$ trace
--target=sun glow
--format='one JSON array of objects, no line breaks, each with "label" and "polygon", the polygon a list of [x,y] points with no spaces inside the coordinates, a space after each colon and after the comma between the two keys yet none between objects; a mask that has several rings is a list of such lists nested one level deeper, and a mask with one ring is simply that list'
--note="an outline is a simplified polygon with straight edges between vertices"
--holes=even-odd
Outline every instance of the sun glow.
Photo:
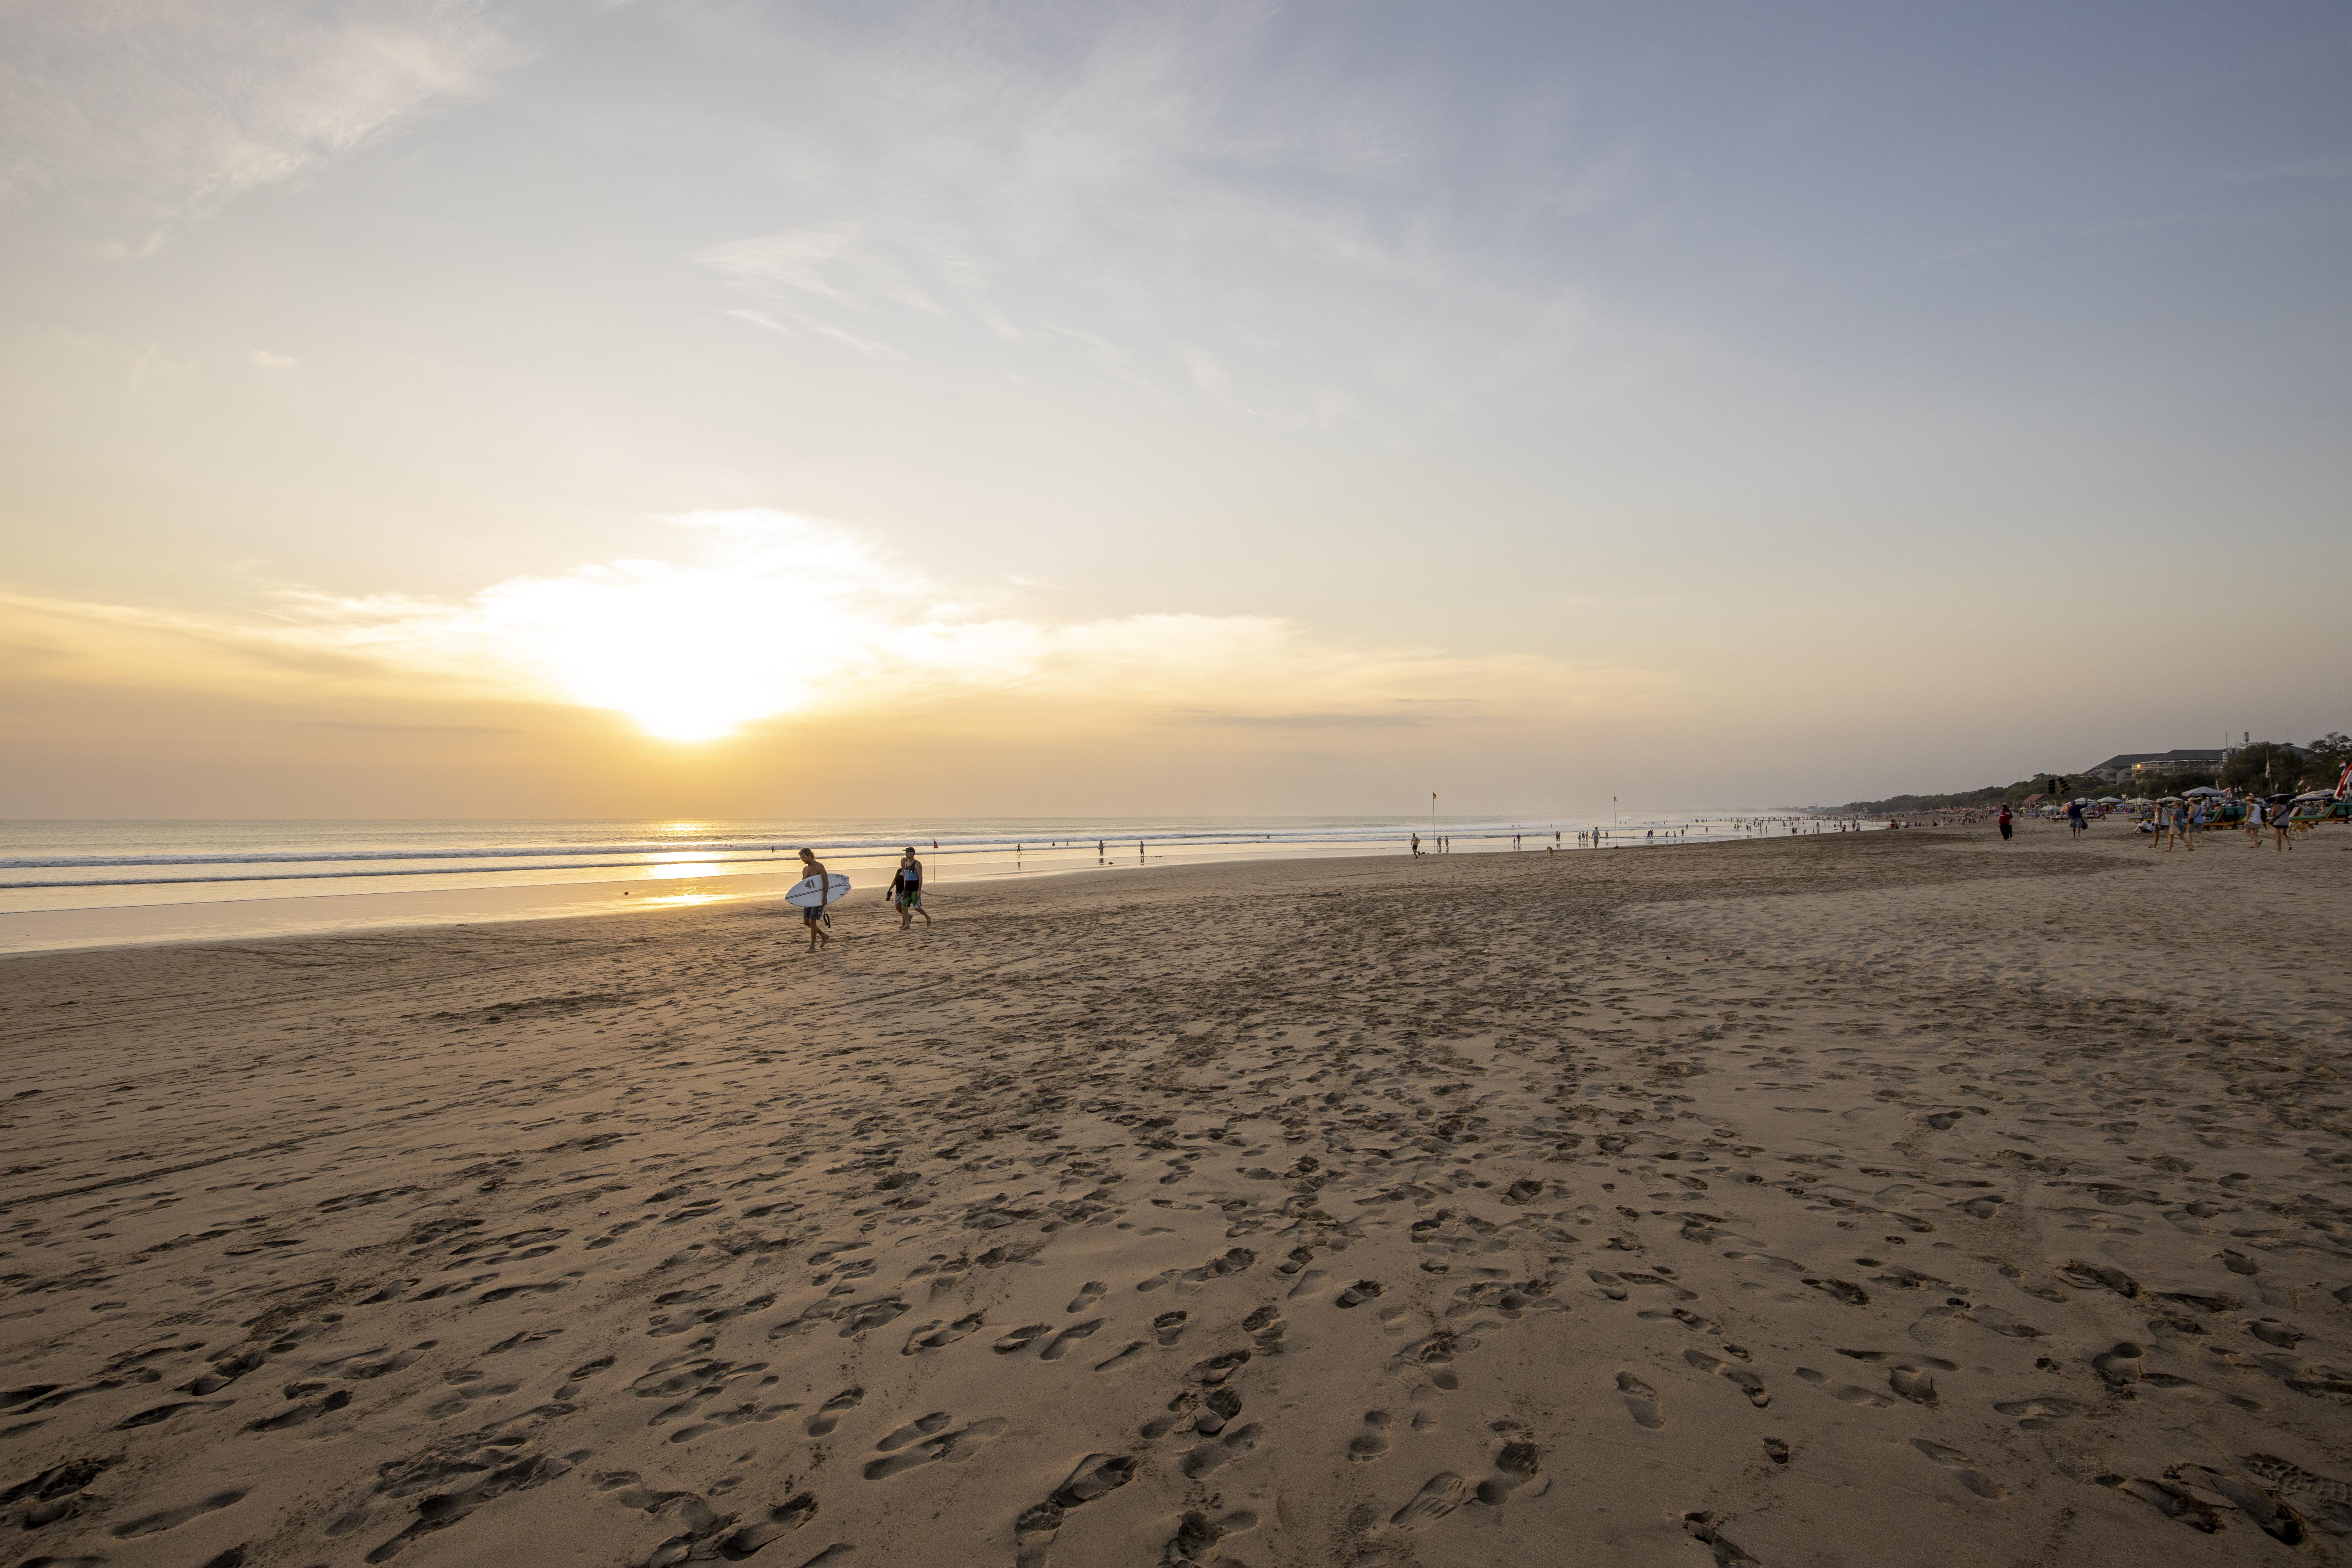
[{"label": "sun glow", "polygon": [[[347,698],[559,703],[623,714],[646,735],[681,744],[709,743],[764,720],[803,715],[862,720],[923,710],[934,722],[975,722],[998,732],[1043,721],[1055,732],[1139,723],[1327,731],[1432,723],[1541,703],[1547,712],[1594,686],[1558,662],[1528,656],[1456,658],[1414,650],[1358,650],[1319,642],[1294,624],[1267,616],[1153,614],[1059,622],[987,611],[890,564],[850,530],[764,511],[698,514],[669,520],[697,544],[689,561],[618,560],[497,583],[458,602],[395,596],[348,597],[287,586],[269,617],[226,617],[0,595],[0,608],[37,617],[44,637],[93,669],[152,668],[190,685],[282,691],[311,701],[332,687]],[[1607,689],[1622,696],[1634,672],[1612,667]]]}]

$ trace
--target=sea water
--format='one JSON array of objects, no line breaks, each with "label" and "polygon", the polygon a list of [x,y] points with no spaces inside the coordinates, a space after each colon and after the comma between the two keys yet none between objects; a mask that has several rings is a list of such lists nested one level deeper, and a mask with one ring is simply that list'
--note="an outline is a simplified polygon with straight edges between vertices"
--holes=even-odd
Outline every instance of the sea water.
[{"label": "sea water", "polygon": [[777,896],[800,877],[796,851],[806,845],[863,890],[886,885],[904,846],[919,850],[933,890],[987,879],[1226,860],[1408,853],[1415,832],[1428,848],[1442,836],[1456,853],[1645,847],[1820,830],[1836,826],[1786,811],[1722,810],[1501,818],[1285,817],[1248,818],[1127,817],[661,821],[513,820],[31,821],[0,823],[0,952],[551,916],[641,908]]}]

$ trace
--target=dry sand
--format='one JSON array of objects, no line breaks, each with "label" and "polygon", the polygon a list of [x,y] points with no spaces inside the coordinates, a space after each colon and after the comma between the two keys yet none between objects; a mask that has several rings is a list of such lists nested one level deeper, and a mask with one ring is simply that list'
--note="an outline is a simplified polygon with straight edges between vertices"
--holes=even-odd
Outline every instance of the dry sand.
[{"label": "dry sand", "polygon": [[2312,834],[2285,857],[2222,837],[2191,856],[2030,825],[2013,846],[1962,829],[1679,848],[1155,869],[961,893],[912,935],[863,898],[814,960],[782,907],[17,958],[0,963],[7,1058],[0,1293],[0,1562],[243,1565],[761,1563],[777,1564],[1876,1564],[2344,1562],[2352,1524],[2352,835]]}]

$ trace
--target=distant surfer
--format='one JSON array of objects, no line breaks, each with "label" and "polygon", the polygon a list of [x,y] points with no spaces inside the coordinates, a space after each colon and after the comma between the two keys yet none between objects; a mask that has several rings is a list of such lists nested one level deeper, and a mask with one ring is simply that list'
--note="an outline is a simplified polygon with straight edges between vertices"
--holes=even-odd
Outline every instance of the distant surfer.
[{"label": "distant surfer", "polygon": [[805,875],[817,880],[818,903],[803,910],[804,925],[810,936],[810,952],[814,952],[831,940],[824,927],[829,921],[828,910],[831,889],[830,874],[824,865],[816,858],[812,849],[803,847],[798,852]]},{"label": "distant surfer", "polygon": [[890,899],[901,914],[901,931],[909,930],[914,914],[921,914],[927,927],[933,922],[922,905],[923,866],[912,846],[905,847],[899,868],[891,886]]}]

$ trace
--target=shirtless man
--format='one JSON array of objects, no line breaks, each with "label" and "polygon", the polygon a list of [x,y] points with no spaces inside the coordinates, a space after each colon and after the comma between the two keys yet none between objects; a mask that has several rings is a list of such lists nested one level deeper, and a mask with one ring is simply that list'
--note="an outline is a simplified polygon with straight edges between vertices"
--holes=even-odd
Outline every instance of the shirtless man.
[{"label": "shirtless man", "polygon": [[910,930],[914,914],[921,914],[927,927],[933,922],[922,904],[923,865],[911,846],[904,850],[895,884],[894,901],[901,915],[901,931]]},{"label": "shirtless man", "polygon": [[824,864],[815,858],[813,850],[803,847],[798,851],[805,877],[814,877],[819,879],[819,904],[803,910],[803,921],[810,937],[809,952],[814,952],[831,940],[829,934],[824,928],[826,919],[830,890],[829,874]]}]

